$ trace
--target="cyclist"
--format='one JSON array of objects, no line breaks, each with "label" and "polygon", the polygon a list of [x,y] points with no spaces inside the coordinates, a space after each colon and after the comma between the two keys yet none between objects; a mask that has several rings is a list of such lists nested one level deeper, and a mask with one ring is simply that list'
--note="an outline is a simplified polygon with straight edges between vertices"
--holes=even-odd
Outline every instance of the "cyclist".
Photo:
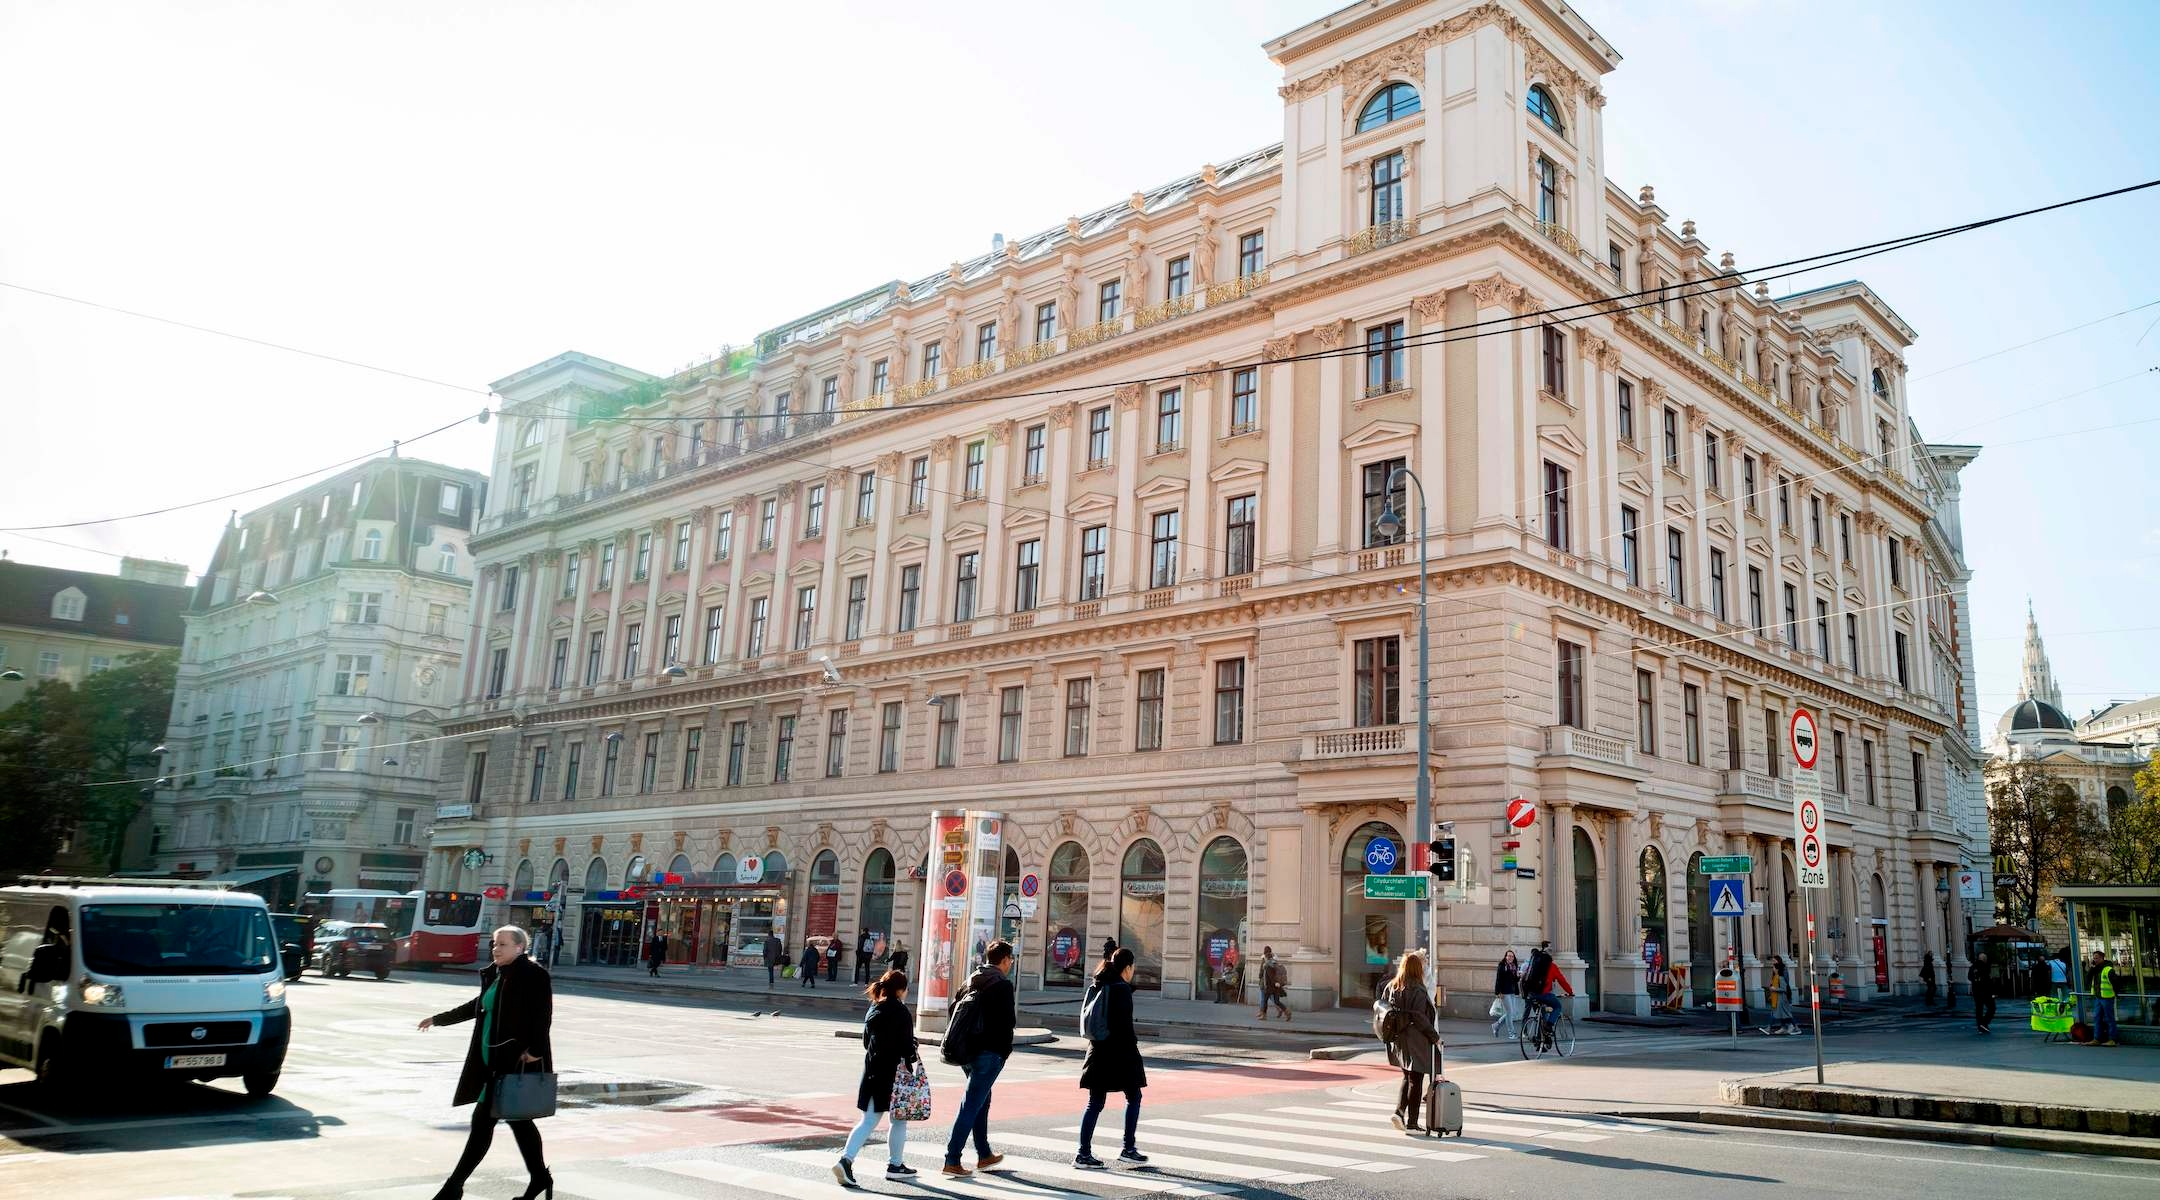
[{"label": "cyclist", "polygon": [[1522,991],[1527,1000],[1544,1010],[1544,1023],[1548,1030],[1560,1011],[1560,1002],[1555,989],[1568,987],[1564,976],[1557,968],[1549,951],[1550,941],[1542,941],[1533,952],[1528,966],[1523,973]]}]

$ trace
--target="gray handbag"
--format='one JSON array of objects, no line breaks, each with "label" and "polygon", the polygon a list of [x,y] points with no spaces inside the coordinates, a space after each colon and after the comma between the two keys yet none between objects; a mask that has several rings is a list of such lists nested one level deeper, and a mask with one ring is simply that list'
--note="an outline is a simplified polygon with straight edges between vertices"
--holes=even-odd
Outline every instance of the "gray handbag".
[{"label": "gray handbag", "polygon": [[535,1119],[555,1115],[557,1104],[557,1075],[552,1071],[526,1070],[522,1064],[518,1072],[499,1076],[494,1081],[492,1104],[493,1115],[500,1120]]}]

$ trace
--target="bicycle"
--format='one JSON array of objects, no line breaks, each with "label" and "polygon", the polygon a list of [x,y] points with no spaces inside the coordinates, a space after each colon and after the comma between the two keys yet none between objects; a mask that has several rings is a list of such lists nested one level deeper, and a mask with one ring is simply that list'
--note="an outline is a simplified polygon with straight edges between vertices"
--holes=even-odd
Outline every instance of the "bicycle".
[{"label": "bicycle", "polygon": [[1563,1008],[1555,1018],[1547,1018],[1545,1008],[1531,1001],[1517,1031],[1518,1050],[1525,1060],[1531,1058],[1533,1049],[1539,1056],[1551,1051],[1562,1057],[1569,1055],[1575,1046],[1576,1032],[1572,1015]]}]

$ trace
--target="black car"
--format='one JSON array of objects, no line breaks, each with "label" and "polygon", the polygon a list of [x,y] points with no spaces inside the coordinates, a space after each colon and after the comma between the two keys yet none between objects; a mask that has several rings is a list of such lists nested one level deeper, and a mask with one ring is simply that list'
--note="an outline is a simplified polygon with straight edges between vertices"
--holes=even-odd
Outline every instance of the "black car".
[{"label": "black car", "polygon": [[314,958],[316,966],[324,976],[348,977],[356,970],[372,970],[377,979],[387,979],[394,962],[395,948],[392,934],[387,926],[377,923],[335,923],[325,925],[322,937],[317,940]]},{"label": "black car", "polygon": [[273,928],[280,945],[282,967],[286,981],[297,980],[313,959],[314,920],[306,915],[294,913],[271,913]]}]

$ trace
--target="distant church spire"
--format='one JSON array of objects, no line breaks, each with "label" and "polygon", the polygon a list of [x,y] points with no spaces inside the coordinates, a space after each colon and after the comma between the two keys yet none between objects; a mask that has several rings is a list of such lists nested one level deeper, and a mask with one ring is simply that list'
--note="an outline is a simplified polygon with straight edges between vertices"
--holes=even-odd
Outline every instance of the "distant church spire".
[{"label": "distant church spire", "polygon": [[2033,698],[2041,700],[2060,710],[2062,706],[2060,691],[2037,629],[2037,624],[2028,598],[2028,619],[2024,642],[2023,661],[2019,699]]}]

